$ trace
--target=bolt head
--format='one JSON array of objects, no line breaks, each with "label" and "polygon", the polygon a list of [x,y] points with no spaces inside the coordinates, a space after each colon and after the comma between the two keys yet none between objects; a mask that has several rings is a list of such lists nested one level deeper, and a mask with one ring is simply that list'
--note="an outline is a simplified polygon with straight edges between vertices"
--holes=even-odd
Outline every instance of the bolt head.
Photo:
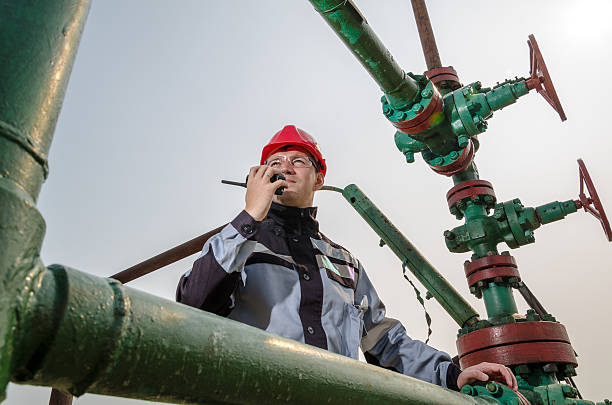
[{"label": "bolt head", "polygon": [[414,104],[412,108],[412,111],[415,113],[419,113],[423,108],[421,104]]},{"label": "bolt head", "polygon": [[421,96],[424,98],[430,98],[432,96],[433,92],[429,89],[425,89],[421,92]]},{"label": "bolt head", "polygon": [[406,113],[402,111],[401,113],[400,111],[397,115],[398,120],[402,121],[406,119],[407,115]]}]

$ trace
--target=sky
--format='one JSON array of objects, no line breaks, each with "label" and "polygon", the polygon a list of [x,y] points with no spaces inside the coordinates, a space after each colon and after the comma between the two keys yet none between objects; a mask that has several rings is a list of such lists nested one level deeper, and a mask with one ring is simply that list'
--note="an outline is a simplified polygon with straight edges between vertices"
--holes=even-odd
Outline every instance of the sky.
[{"label": "sky", "polygon": [[[342,187],[355,182],[479,312],[485,318],[484,303],[469,294],[462,265],[470,254],[451,254],[444,245],[443,231],[462,224],[448,213],[445,196],[453,181],[430,170],[419,156],[409,166],[393,143],[394,129],[381,113],[380,89],[307,1],[228,1],[93,0],[49,156],[50,173],[37,204],[48,225],[41,256],[45,264],[60,263],[104,278],[229,221],[244,208],[244,189],[220,184],[220,179],[241,180],[258,161],[262,147],[284,124],[296,124],[317,138],[328,164],[326,184]],[[427,1],[443,65],[454,65],[464,85],[479,80],[486,86],[529,73],[528,34],[536,37],[569,120],[563,123],[541,96],[533,92],[492,117],[475,159],[482,179],[492,182],[499,202],[519,198],[527,207],[576,198],[579,191],[577,158],[584,159],[604,204],[612,215],[612,170],[608,102],[612,31],[607,20],[612,11],[612,3],[605,1]],[[579,360],[577,383],[585,399],[596,401],[612,397],[608,381],[610,362],[612,251],[597,220],[581,211],[535,231],[536,243],[512,251],[523,279],[550,313],[566,326]],[[401,274],[401,264],[388,248],[379,248],[377,236],[339,194],[321,190],[315,198],[322,232],[358,256],[388,308],[388,315],[402,321],[411,337],[425,339],[427,330],[423,312]],[[409,0],[362,0],[354,2],[403,69],[421,74],[426,69]],[[196,257],[190,257],[127,285],[172,300],[179,276],[190,268]],[[433,319],[431,345],[454,356],[457,326],[433,299],[426,304]],[[5,405],[47,402],[50,389],[9,384]],[[138,404],[146,402],[85,394],[75,404]],[[518,294],[514,294],[522,314],[527,307]]]}]

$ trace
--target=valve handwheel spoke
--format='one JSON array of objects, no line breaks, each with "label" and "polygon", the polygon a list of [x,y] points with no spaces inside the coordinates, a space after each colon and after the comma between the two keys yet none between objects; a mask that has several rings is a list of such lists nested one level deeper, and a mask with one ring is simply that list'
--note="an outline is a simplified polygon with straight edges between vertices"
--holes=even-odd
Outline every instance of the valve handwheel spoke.
[{"label": "valve handwheel spoke", "polygon": [[[579,201],[576,202],[578,206],[591,214],[601,222],[603,229],[608,241],[612,242],[612,230],[609,222],[591,178],[588,172],[585,164],[582,159],[578,159],[580,184]],[[585,185],[588,196],[585,193]]]},{"label": "valve handwheel spoke", "polygon": [[558,113],[563,122],[567,119],[551,79],[547,68],[534,35],[529,35],[528,43],[530,50],[530,71],[531,77],[526,82],[529,89],[536,89],[544,98]]}]

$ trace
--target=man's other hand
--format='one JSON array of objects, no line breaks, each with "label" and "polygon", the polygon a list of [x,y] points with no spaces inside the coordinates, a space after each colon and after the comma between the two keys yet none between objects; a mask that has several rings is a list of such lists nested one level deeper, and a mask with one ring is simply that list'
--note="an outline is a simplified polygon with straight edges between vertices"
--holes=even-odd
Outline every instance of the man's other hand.
[{"label": "man's other hand", "polygon": [[281,173],[281,169],[269,167],[265,165],[251,167],[247,182],[246,202],[245,211],[257,221],[262,221],[266,216],[269,210],[275,190],[280,187],[288,187],[286,180],[277,180],[271,184],[270,180],[273,175]]},{"label": "man's other hand", "polygon": [[483,363],[468,367],[460,373],[457,381],[457,385],[460,390],[462,386],[480,381],[484,382],[494,380],[504,383],[512,390],[516,390],[518,387],[517,381],[514,375],[510,370],[510,369],[501,364],[482,362]]}]

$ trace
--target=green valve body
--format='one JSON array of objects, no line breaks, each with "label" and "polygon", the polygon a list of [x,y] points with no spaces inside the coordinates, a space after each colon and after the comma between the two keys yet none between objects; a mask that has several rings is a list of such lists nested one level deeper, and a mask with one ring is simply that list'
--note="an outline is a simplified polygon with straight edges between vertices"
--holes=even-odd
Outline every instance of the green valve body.
[{"label": "green valve body", "polygon": [[[420,24],[419,31],[427,32],[423,46],[430,69],[431,82],[427,77],[408,73],[416,85],[416,90],[393,98],[388,97],[388,88],[381,86],[386,95],[381,98],[383,115],[396,127],[395,144],[408,163],[413,163],[418,152],[435,172],[453,178],[454,187],[446,194],[450,212],[465,223],[444,233],[446,245],[452,253],[472,252],[471,260],[465,261],[464,268],[471,292],[484,300],[489,319],[463,324],[459,332],[458,344],[460,364],[465,367],[484,361],[498,362],[512,367],[519,378],[521,392],[534,404],[594,404],[589,401],[580,400],[567,379],[575,375],[576,357],[563,326],[546,312],[521,279],[516,262],[508,252],[499,253],[498,246],[502,242],[512,249],[535,242],[534,231],[541,226],[564,218],[590,202],[581,195],[579,201],[552,202],[538,207],[525,207],[519,199],[498,203],[491,183],[480,179],[474,160],[479,144],[478,135],[486,131],[493,113],[510,105],[533,89],[537,89],[559,114],[562,120],[566,118],[553,86],[535,38],[529,35],[531,73],[529,78],[507,80],[491,88],[483,88],[479,81],[457,88],[458,81],[453,69],[442,68],[428,52],[438,54],[431,44],[434,35]],[[352,1],[311,1],[366,69],[394,61],[389,52],[381,52],[378,39],[376,52],[367,53],[369,48],[356,45],[346,33],[351,21],[367,24],[361,15],[343,21],[341,15],[333,24],[325,14],[344,7],[352,8]],[[352,185],[342,191],[351,204],[403,262],[412,248],[409,244],[402,247],[404,238],[377,209]],[[519,396],[494,382],[483,386],[464,387],[463,392],[472,396],[491,399],[498,403],[519,405]],[[444,304],[444,289],[440,297],[419,276],[419,263],[410,268],[459,324],[465,317],[457,315],[456,309],[467,307]],[[525,315],[519,315],[513,293],[517,287],[532,307]],[[401,76],[396,69],[389,70],[389,77],[384,68],[372,75],[379,84],[393,77],[398,83]],[[426,18],[422,2],[413,1],[413,5],[421,3],[417,18]],[[432,82],[438,74],[444,74],[446,78],[434,80],[441,85],[439,90]],[[443,80],[451,80],[455,85],[442,85]]]}]

